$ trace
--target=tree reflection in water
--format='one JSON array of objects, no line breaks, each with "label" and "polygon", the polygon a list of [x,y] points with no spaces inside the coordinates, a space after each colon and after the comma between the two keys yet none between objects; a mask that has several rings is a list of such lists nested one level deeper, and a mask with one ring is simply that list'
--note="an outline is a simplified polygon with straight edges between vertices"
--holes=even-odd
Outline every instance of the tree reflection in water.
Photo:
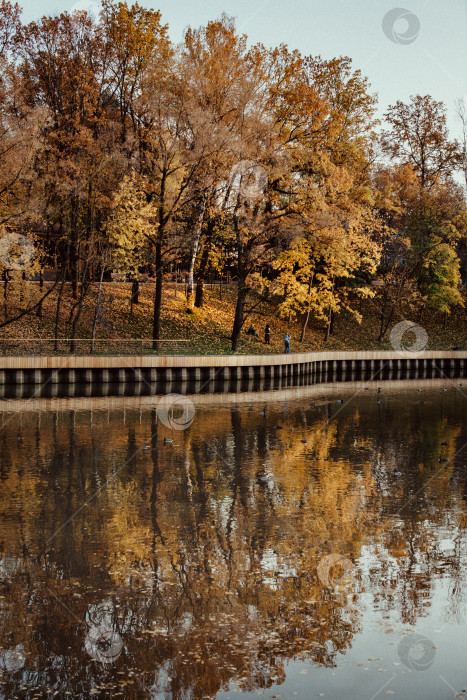
[{"label": "tree reflection in water", "polygon": [[[18,415],[5,413],[1,439],[0,686],[5,697],[40,697],[48,692],[85,698],[93,695],[138,698],[166,693],[173,698],[213,697],[233,680],[244,690],[266,689],[285,680],[289,659],[306,659],[321,667],[335,667],[364,625],[367,606],[382,617],[396,613],[400,623],[413,625],[429,610],[436,580],[447,579],[450,585],[448,619],[457,619],[462,599],[466,510],[465,401],[455,392],[432,391],[422,404],[412,389],[376,403],[373,396],[358,396],[342,406],[325,399],[264,405],[254,404],[198,408],[191,428],[175,432],[158,422],[155,409],[32,411]],[[342,570],[326,577],[318,575],[320,562],[330,554],[355,564],[352,576],[339,583]]]}]

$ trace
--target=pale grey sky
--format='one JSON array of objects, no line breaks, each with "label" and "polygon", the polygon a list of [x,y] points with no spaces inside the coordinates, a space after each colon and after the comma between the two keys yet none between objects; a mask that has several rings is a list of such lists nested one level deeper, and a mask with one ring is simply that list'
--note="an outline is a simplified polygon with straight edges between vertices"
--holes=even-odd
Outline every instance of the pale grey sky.
[{"label": "pale grey sky", "polygon": [[[304,54],[320,55],[325,58],[343,55],[351,57],[353,64],[367,76],[379,98],[379,110],[381,114],[398,99],[405,100],[412,94],[430,94],[447,105],[450,132],[457,137],[460,129],[455,113],[455,99],[467,97],[467,4],[465,0],[349,0],[281,0],[180,0],[140,1],[143,6],[159,9],[174,41],[180,40],[187,26],[196,27],[218,17],[224,12],[237,18],[237,27],[247,35],[252,43],[259,42],[269,46],[285,43],[291,48],[297,48]],[[20,4],[24,7],[23,19],[28,22],[45,14],[54,14],[75,8],[97,7],[95,0],[45,0],[40,3],[35,0],[25,0]],[[381,24],[386,15],[386,35]],[[386,14],[395,9],[391,16]]]}]

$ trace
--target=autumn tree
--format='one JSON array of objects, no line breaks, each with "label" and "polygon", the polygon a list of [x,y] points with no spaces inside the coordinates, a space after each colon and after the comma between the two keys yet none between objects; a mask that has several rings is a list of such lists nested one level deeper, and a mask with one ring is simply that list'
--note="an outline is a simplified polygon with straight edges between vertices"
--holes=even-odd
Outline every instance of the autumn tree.
[{"label": "autumn tree", "polygon": [[457,141],[449,139],[445,106],[431,97],[416,95],[406,104],[399,101],[390,107],[385,116],[389,128],[383,131],[381,139],[382,150],[395,164],[393,168],[382,168],[376,172],[376,190],[381,207],[381,214],[387,228],[382,241],[384,248],[381,271],[381,311],[380,342],[392,324],[397,308],[402,315],[406,314],[415,309],[422,313],[424,306],[448,314],[454,305],[463,304],[459,290],[460,272],[457,248],[460,240],[465,238],[466,209],[463,193],[453,179],[453,173],[462,166],[462,150]]},{"label": "autumn tree", "polygon": [[[22,28],[17,39],[20,73],[28,104],[32,107],[46,105],[51,116],[50,121],[42,125],[41,135],[45,143],[43,156],[35,162],[36,177],[42,188],[44,203],[42,215],[47,232],[46,239],[47,253],[59,258],[61,281],[60,292],[57,299],[56,336],[58,332],[61,301],[66,278],[71,280],[77,314],[83,306],[82,294],[78,294],[78,282],[82,283],[81,292],[88,290],[90,282],[97,274],[102,276],[102,262],[111,258],[102,254],[101,231],[108,214],[113,194],[130,166],[134,153],[135,101],[140,89],[141,76],[165,31],[161,25],[159,13],[144,10],[138,6],[106,2],[100,18],[96,20],[85,12],[65,13],[55,17],[45,17]],[[75,328],[77,315],[69,320]]]},{"label": "autumn tree", "polygon": [[417,313],[420,321],[424,307],[448,315],[452,306],[462,304],[462,299],[459,289],[460,275],[457,245],[466,235],[466,210],[464,197],[460,187],[451,180],[436,184],[428,189],[423,188],[415,168],[406,165],[401,167],[383,168],[376,170],[374,188],[376,206],[379,210],[383,225],[380,231],[382,254],[378,277],[382,285],[379,296],[381,315],[379,338],[380,342],[393,323],[397,314],[406,316]]},{"label": "autumn tree", "polygon": [[[458,99],[456,103],[456,111],[461,123],[462,130],[461,153],[462,162],[461,169],[462,169],[465,186],[464,190],[467,196],[467,108],[466,101]],[[467,238],[465,238],[459,241],[458,252],[461,263],[463,281],[465,281],[467,277]]]},{"label": "autumn tree", "polygon": [[384,153],[401,165],[410,164],[419,177],[421,188],[428,188],[443,180],[450,178],[453,170],[459,169],[462,160],[458,141],[450,139],[446,121],[446,109],[444,104],[427,95],[416,95],[411,97],[409,103],[398,101],[389,107],[385,115],[386,122],[389,128],[383,131],[381,143]]},{"label": "autumn tree", "polygon": [[[166,61],[153,63],[148,73],[147,80],[139,102],[139,171],[146,183],[146,194],[154,213],[154,230],[150,238],[155,253],[156,285],[154,304],[153,335],[156,347],[160,334],[160,317],[164,266],[173,249],[190,251],[191,267],[196,256],[201,230],[205,201],[214,197],[221,174],[225,176],[225,154],[231,135],[231,128],[221,117],[217,107],[204,104],[206,88],[198,83],[203,79],[200,62],[196,60],[200,47],[194,45],[200,42],[188,31],[185,47],[173,51]],[[208,30],[227,35],[233,31],[226,19]],[[190,219],[190,211],[192,215],[193,224],[189,229],[179,224]],[[232,100],[239,99],[236,92]]]},{"label": "autumn tree", "polygon": [[[21,27],[19,7],[4,0],[0,5],[0,236],[3,240],[3,255],[0,261],[0,271],[3,281],[3,293],[4,325],[14,322],[17,316],[10,317],[8,307],[9,278],[17,282],[14,289],[18,290],[22,316],[32,302],[34,306],[37,296],[36,289],[27,284],[27,276],[38,270],[38,256],[25,251],[24,245],[31,251],[37,233],[41,233],[37,220],[42,204],[39,184],[33,167],[44,146],[40,131],[49,119],[47,109],[40,105],[32,106],[27,103],[24,88],[15,58],[16,40]],[[15,261],[23,261],[27,268],[22,270],[17,268]],[[11,245],[6,251],[5,246],[22,240],[23,244]],[[23,238],[15,238],[19,233]]]},{"label": "autumn tree", "polygon": [[144,193],[141,188],[141,182],[136,174],[124,177],[113,198],[105,228],[105,238],[109,246],[109,250],[112,267],[118,271],[126,273],[133,281],[131,299],[131,311],[135,302],[134,296],[140,269],[149,265],[151,253],[148,238],[152,231],[151,212]]},{"label": "autumn tree", "polygon": [[275,293],[280,295],[279,309],[281,316],[291,319],[299,316],[303,317],[302,331],[300,340],[303,342],[310,315],[325,323],[325,341],[332,331],[334,315],[345,309],[360,322],[362,317],[355,303],[359,299],[374,296],[374,291],[368,284],[376,272],[379,259],[379,247],[369,236],[369,229],[372,218],[368,213],[366,218],[362,214],[362,220],[345,221],[329,218],[326,226],[324,215],[322,228],[309,230],[306,236],[295,239],[287,250],[281,253],[273,266],[279,273],[275,283]]},{"label": "autumn tree", "polygon": [[37,191],[33,167],[36,157],[42,145],[40,136],[42,127],[47,121],[47,110],[41,105],[31,106],[26,103],[23,85],[14,60],[15,39],[20,28],[20,14],[19,7],[3,0],[0,6],[0,225],[12,224],[28,212],[30,216],[34,213],[35,195]]},{"label": "autumn tree", "polygon": [[55,238],[62,266],[67,268],[72,283],[73,293],[76,298],[80,275],[85,269],[86,251],[99,224],[113,188],[120,177],[120,165],[116,145],[117,125],[112,113],[112,95],[116,79],[108,69],[109,40],[102,33],[99,26],[83,11],[71,15],[64,13],[56,17],[46,17],[23,28],[20,39],[21,75],[30,105],[45,104],[51,115],[51,122],[43,128],[43,136],[47,144],[43,157],[36,164],[37,176],[42,185],[46,202],[44,216],[48,223],[51,239]]},{"label": "autumn tree", "polygon": [[[294,213],[300,223],[290,245],[281,252],[273,266],[279,273],[273,289],[281,297],[280,312],[289,319],[302,314],[303,322],[301,339],[303,340],[310,313],[326,323],[326,339],[331,331],[334,314],[345,308],[359,318],[359,314],[352,304],[352,300],[373,294],[368,283],[375,272],[378,259],[378,248],[370,233],[375,224],[372,208],[372,197],[368,174],[371,152],[369,140],[373,119],[375,99],[368,91],[368,84],[358,71],[352,72],[349,59],[338,59],[328,62],[309,57],[303,61],[300,80],[295,77],[294,99],[301,95],[302,103],[293,103],[288,94],[290,108],[287,117],[293,145],[293,167],[295,174]],[[303,99],[306,94],[314,97],[314,101],[308,100],[308,110],[304,109]]]},{"label": "autumn tree", "polygon": [[296,83],[294,76],[301,70],[302,60],[298,52],[289,52],[285,47],[267,52],[260,45],[244,52],[241,58],[244,64],[243,75],[240,84],[242,99],[239,103],[240,120],[236,127],[237,144],[230,180],[226,183],[222,207],[226,211],[232,232],[232,248],[235,260],[236,290],[236,305],[231,337],[233,351],[237,350],[243,325],[249,314],[258,309],[269,293],[267,278],[279,246],[283,246],[293,236],[300,219],[296,193],[301,186],[294,173],[294,160],[296,156],[295,139],[306,127],[306,118],[301,123],[300,116],[294,124],[290,113],[299,114],[296,104],[300,103],[308,114],[319,107],[314,91],[304,87],[301,93],[294,92]]},{"label": "autumn tree", "polygon": [[204,160],[202,169],[193,184],[192,235],[188,236],[189,256],[187,293],[188,311],[194,306],[194,271],[197,255],[202,241],[203,227],[208,231],[212,231],[213,223],[219,212],[218,205],[226,182],[232,168],[232,154],[236,144],[236,131],[239,119],[239,99],[245,68],[242,58],[246,48],[245,38],[237,35],[234,22],[225,15],[220,20],[211,22],[196,30],[189,28],[185,35],[181,56],[181,65],[185,81],[192,98],[193,113],[201,112],[209,121],[211,139],[209,156]]},{"label": "autumn tree", "polygon": [[120,125],[120,139],[132,152],[136,152],[135,140],[140,127],[137,106],[147,75],[147,71],[152,64],[163,61],[168,58],[171,50],[167,35],[167,26],[161,24],[161,12],[143,8],[137,2],[129,5],[125,2],[116,2],[112,0],[104,0],[99,26],[105,41],[105,53],[103,57],[102,68],[107,74],[109,83],[106,89],[106,96],[113,108],[117,108]]}]

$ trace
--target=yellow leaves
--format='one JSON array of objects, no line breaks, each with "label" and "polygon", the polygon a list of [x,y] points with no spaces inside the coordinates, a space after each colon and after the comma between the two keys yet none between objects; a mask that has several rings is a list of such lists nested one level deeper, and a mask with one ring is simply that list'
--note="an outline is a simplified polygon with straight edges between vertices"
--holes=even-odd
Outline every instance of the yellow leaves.
[{"label": "yellow leaves", "polygon": [[279,306],[281,317],[292,319],[301,314],[312,312],[318,319],[327,320],[329,308],[337,312],[342,306],[352,311],[349,301],[350,291],[370,297],[373,293],[370,288],[355,284],[350,288],[343,284],[344,279],[352,281],[357,275],[371,275],[375,273],[379,257],[378,245],[361,231],[358,224],[346,228],[333,226],[325,227],[319,231],[317,235],[296,238],[290,245],[288,249],[280,254],[272,267],[281,271],[274,285],[274,293],[283,296]]},{"label": "yellow leaves", "polygon": [[138,181],[135,177],[125,176],[113,200],[111,211],[106,227],[106,232],[111,243],[114,247],[113,256],[116,265],[120,270],[131,271],[136,270],[143,260],[147,249],[147,237],[155,230],[152,221],[153,213],[140,188]]},{"label": "yellow leaves", "polygon": [[125,65],[127,69],[134,72],[140,67],[142,61],[148,59],[162,40],[166,38],[167,32],[167,27],[161,25],[161,12],[146,9],[137,4],[130,6],[122,2],[114,4],[109,0],[103,0],[104,16],[105,20],[109,25],[109,33],[115,44],[114,48],[121,61],[125,60]]}]

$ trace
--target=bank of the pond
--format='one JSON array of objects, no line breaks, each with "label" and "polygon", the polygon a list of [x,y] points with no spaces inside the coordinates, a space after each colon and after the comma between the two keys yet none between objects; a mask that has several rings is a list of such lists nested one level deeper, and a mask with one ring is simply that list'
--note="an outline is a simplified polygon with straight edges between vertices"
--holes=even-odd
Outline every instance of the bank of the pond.
[{"label": "bank of the pond", "polygon": [[[0,386],[53,386],[57,385],[99,387],[111,385],[142,384],[156,387],[152,393],[156,393],[157,384],[164,383],[168,391],[173,383],[196,383],[195,392],[205,383],[259,382],[320,383],[331,381],[382,380],[389,379],[462,378],[466,376],[467,351],[426,351],[422,353],[402,353],[382,351],[338,352],[229,356],[65,356],[38,357],[30,356],[0,358]],[[240,384],[235,390],[243,390]]]}]

